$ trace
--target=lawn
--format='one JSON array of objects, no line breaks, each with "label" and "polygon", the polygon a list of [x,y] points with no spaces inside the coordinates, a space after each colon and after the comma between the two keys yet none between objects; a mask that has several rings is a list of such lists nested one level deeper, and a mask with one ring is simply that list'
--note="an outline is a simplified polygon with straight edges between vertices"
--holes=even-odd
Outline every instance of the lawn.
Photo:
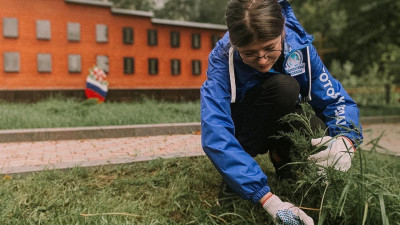
[{"label": "lawn", "polygon": [[42,128],[67,127],[94,126],[121,125],[164,123],[174,123],[195,122],[200,121],[200,106],[199,101],[195,102],[187,102],[179,103],[159,101],[148,99],[136,102],[122,103],[110,102],[99,104],[90,100],[82,101],[70,98],[52,98],[35,103],[8,103],[4,102],[0,103],[0,129]]},{"label": "lawn", "polygon": [[[56,98],[52,98],[35,103],[12,103],[0,102],[0,129],[44,128],[67,127],[94,126],[123,125],[166,123],[175,123],[196,122],[200,122],[200,101],[188,102],[169,102],[146,99],[141,101],[124,103],[108,102],[101,104],[97,104],[92,101],[83,101],[74,99]],[[360,109],[360,116],[367,116],[400,115],[400,104],[398,105],[362,106]]]},{"label": "lawn", "polygon": [[[113,166],[89,168],[76,168],[65,170],[51,170],[20,176],[3,176],[0,180],[0,224],[24,225],[29,224],[193,224],[274,224],[260,205],[236,198],[231,200],[219,201],[217,195],[221,179],[207,157],[193,157],[191,158],[159,159],[153,161]],[[283,199],[308,208],[322,209],[321,213],[309,210],[305,211],[324,224],[400,224],[400,166],[398,158],[379,154],[375,152],[364,152],[354,157],[352,170],[345,174],[337,172],[327,180],[310,181],[304,180],[297,183],[276,180],[273,167],[266,155],[256,157],[256,159],[269,177],[269,183],[273,191]],[[327,185],[331,179],[335,179],[337,183]]]}]

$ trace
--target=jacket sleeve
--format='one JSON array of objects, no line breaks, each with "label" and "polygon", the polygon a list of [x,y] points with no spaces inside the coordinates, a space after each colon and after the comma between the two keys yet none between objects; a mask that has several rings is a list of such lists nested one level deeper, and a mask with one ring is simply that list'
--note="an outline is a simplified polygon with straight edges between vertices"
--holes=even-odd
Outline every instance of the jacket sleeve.
[{"label": "jacket sleeve", "polygon": [[312,99],[310,103],[319,117],[326,123],[330,136],[344,135],[353,141],[356,146],[362,143],[363,138],[361,125],[359,122],[359,110],[355,102],[348,94],[339,81],[333,78],[327,69],[323,64],[314,47],[310,45],[309,50],[312,74],[311,79],[312,79],[311,94]]},{"label": "jacket sleeve", "polygon": [[228,185],[243,198],[249,200],[256,202],[263,196],[271,190],[267,185],[267,177],[262,171],[257,162],[248,154],[244,150],[234,135],[235,130],[233,121],[231,117],[230,102],[230,87],[228,69],[228,59],[214,51],[210,54],[207,75],[207,79],[201,89],[201,123],[202,133],[201,137],[202,145],[204,151]]}]

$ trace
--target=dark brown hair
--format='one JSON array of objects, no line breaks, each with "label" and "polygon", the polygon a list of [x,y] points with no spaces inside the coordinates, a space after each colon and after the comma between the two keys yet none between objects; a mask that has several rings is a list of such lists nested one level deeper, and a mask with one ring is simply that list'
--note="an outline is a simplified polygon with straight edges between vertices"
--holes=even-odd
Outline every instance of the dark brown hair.
[{"label": "dark brown hair", "polygon": [[282,14],[281,7],[277,0],[230,0],[227,7],[226,16],[226,21],[230,37],[231,44],[238,47],[246,46],[256,40],[261,41],[270,41],[282,34],[284,27],[284,19]]}]

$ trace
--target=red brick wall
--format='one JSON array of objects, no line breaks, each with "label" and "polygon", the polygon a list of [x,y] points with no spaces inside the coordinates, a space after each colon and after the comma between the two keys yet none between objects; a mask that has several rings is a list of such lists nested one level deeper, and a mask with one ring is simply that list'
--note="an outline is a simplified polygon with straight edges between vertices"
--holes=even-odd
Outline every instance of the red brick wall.
[{"label": "red brick wall", "polygon": [[[224,30],[203,29],[168,25],[153,24],[150,17],[145,17],[116,14],[111,13],[110,7],[105,7],[68,3],[63,0],[0,0],[0,23],[4,17],[18,18],[18,38],[4,38],[1,33],[0,38],[0,89],[81,89],[85,87],[85,82],[88,71],[96,62],[96,55],[107,55],[109,59],[109,74],[107,79],[110,84],[109,88],[125,89],[146,88],[187,88],[200,87],[206,78],[207,57],[211,49],[211,34],[217,34],[222,37]],[[16,73],[4,73],[3,58],[3,52],[20,52],[20,71]],[[37,40],[36,35],[36,20],[49,20],[51,24],[51,40]],[[52,57],[52,73],[39,73],[37,67],[37,53],[50,53]],[[67,22],[80,23],[81,37],[80,42],[70,42],[67,38]],[[81,54],[82,73],[68,73],[68,54]],[[96,43],[96,24],[104,24],[108,26],[108,43]],[[134,45],[125,45],[122,41],[122,30],[123,26],[131,26],[134,30]],[[123,71],[123,57],[134,57],[135,62],[133,75],[125,75]],[[158,46],[147,46],[147,29],[158,29]],[[159,75],[148,75],[148,58],[159,58]],[[170,30],[180,31],[180,48],[170,48]],[[176,76],[171,75],[170,59],[181,59],[181,74]],[[191,49],[191,33],[201,33],[201,49]],[[192,60],[201,60],[202,74],[197,76],[192,74]]]}]

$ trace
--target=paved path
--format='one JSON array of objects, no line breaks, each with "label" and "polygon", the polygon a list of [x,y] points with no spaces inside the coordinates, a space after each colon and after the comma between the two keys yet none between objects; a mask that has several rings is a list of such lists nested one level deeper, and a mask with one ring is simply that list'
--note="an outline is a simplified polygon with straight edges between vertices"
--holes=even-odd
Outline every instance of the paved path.
[{"label": "paved path", "polygon": [[77,166],[93,166],[126,163],[149,160],[161,157],[166,158],[203,155],[204,154],[201,148],[200,135],[191,135],[163,135],[144,137],[91,139],[56,141],[23,142],[7,143],[0,143],[0,174],[9,174],[39,171],[45,169],[58,169],[69,168]]},{"label": "paved path", "polygon": [[[45,169],[57,169],[70,168],[76,166],[93,166],[114,164],[127,163],[150,160],[161,157],[165,158],[204,155],[201,147],[199,134],[188,134],[186,135],[162,135],[142,137],[90,139],[76,140],[52,141],[24,142],[20,142],[0,143],[0,174],[10,174],[39,171]],[[384,131],[384,135],[378,145],[391,151],[392,154],[400,155],[400,123],[393,124],[379,124],[363,125],[365,140],[362,147],[369,150],[368,142],[379,136]]]},{"label": "paved path", "polygon": [[364,149],[371,149],[372,145],[368,143],[382,135],[378,143],[380,147],[376,150],[383,152],[387,151],[387,153],[396,155],[400,156],[400,123],[387,123],[383,124],[364,124],[363,127],[364,140],[361,146]]}]

